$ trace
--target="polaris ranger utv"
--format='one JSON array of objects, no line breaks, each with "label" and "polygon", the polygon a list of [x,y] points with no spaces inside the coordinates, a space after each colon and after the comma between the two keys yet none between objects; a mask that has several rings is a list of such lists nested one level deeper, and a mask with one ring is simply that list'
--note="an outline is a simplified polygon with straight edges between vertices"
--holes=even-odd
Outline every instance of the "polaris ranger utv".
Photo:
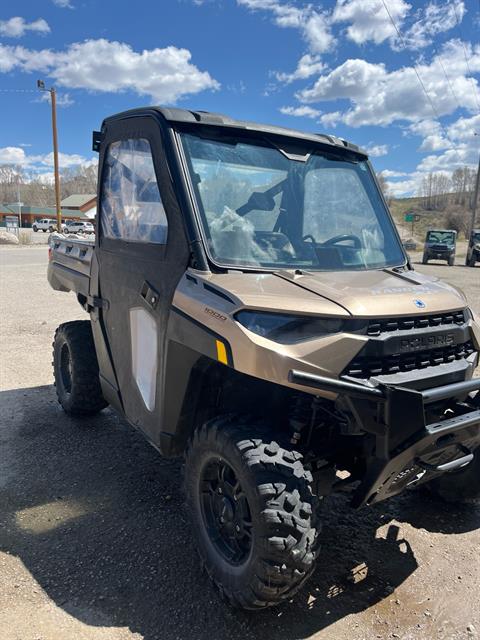
[{"label": "polaris ranger utv", "polygon": [[453,230],[431,229],[427,231],[425,242],[422,263],[427,264],[429,260],[433,259],[442,260],[446,260],[449,266],[453,266],[455,261],[457,231]]},{"label": "polaris ranger utv", "polygon": [[470,234],[469,241],[467,249],[466,261],[465,262],[466,266],[475,267],[476,262],[480,262],[480,229],[472,229]]},{"label": "polaris ranger utv", "polygon": [[151,107],[109,116],[94,137],[94,148],[100,151],[97,234],[95,242],[52,237],[48,277],[53,289],[74,292],[91,320],[61,324],[54,338],[54,371],[58,400],[69,415],[93,415],[109,404],[139,429],[164,456],[184,456],[186,493],[199,553],[211,579],[232,605],[255,610],[288,599],[311,574],[319,549],[319,498],[351,487],[353,508],[373,504],[424,482],[444,498],[462,502],[480,497],[480,380],[472,377],[478,362],[480,328],[460,290],[415,272],[410,265],[365,153],[346,141],[328,135],[310,134],[234,120],[217,114]]}]

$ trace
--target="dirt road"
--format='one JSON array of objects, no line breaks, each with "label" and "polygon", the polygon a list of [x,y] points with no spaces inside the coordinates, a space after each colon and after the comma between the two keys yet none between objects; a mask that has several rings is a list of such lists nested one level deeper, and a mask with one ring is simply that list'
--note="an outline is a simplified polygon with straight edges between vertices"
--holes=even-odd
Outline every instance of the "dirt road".
[{"label": "dirt road", "polygon": [[[46,281],[46,247],[0,248],[1,340],[0,357],[0,640],[156,640],[192,639],[225,640],[298,640],[308,638],[323,640],[478,638],[480,630],[479,592],[480,588],[480,508],[455,508],[414,492],[357,513],[349,510],[346,498],[328,499],[324,506],[323,552],[312,580],[298,596],[280,608],[256,614],[233,611],[219,600],[206,577],[201,573],[183,505],[180,462],[163,460],[142,438],[108,409],[95,419],[73,420],[60,411],[51,384],[51,344],[54,328],[61,322],[85,316],[72,295],[51,292]],[[472,304],[480,314],[480,268],[428,266],[419,269],[442,277],[464,288]]]}]

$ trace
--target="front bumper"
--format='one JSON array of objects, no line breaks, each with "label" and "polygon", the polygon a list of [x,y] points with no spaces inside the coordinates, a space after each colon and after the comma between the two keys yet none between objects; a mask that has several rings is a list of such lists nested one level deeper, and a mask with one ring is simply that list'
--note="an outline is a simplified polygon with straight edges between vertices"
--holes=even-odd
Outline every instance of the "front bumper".
[{"label": "front bumper", "polygon": [[[362,430],[375,436],[375,447],[367,456],[366,470],[353,496],[352,505],[356,507],[373,504],[399,493],[408,487],[425,482],[441,474],[455,471],[468,464],[473,458],[473,451],[480,446],[480,378],[450,384],[420,391],[398,386],[380,385],[372,387],[340,380],[326,378],[309,373],[292,370],[289,377],[291,382],[325,391],[337,393],[347,404]],[[435,406],[446,407],[437,418],[429,422],[429,416],[437,415],[430,409]],[[469,396],[473,392],[477,392],[474,397]]]}]

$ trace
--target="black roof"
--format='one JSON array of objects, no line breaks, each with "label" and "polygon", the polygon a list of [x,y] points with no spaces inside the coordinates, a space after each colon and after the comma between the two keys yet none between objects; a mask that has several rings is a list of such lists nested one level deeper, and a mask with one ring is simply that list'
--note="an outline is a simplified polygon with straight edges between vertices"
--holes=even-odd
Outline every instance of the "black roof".
[{"label": "black roof", "polygon": [[355,145],[343,139],[325,133],[308,133],[278,126],[234,119],[226,115],[203,111],[193,111],[184,109],[154,106],[138,108],[118,113],[108,117],[104,121],[105,125],[111,120],[124,119],[132,117],[159,114],[169,122],[227,127],[294,138],[301,140],[318,142],[348,149],[367,157],[367,153]]}]

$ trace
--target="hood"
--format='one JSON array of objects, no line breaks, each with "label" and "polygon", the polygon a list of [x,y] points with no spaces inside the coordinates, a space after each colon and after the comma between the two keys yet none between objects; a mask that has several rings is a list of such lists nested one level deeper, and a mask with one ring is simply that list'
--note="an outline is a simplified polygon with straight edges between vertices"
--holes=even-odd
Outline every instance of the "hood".
[{"label": "hood", "polygon": [[347,271],[330,273],[318,272],[298,277],[294,281],[303,287],[338,303],[354,316],[373,317],[389,317],[393,315],[410,315],[442,312],[464,308],[467,300],[459,290],[433,277],[426,276],[415,271],[397,272],[386,269],[375,271]]},{"label": "hood", "polygon": [[208,279],[230,297],[235,297],[238,304],[259,309],[292,313],[307,313],[323,315],[369,317],[387,317],[405,315],[422,315],[457,310],[466,307],[466,299],[458,289],[435,278],[426,276],[414,271],[397,273],[387,269],[375,271],[312,272],[296,275],[292,270],[263,274],[233,272],[222,274],[211,274]]}]

